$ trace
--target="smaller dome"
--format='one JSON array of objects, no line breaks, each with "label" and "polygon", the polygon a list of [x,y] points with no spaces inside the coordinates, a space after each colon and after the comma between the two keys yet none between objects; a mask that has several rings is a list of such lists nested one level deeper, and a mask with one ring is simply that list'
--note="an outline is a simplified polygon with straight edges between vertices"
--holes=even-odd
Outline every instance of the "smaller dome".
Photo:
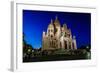
[{"label": "smaller dome", "polygon": [[77,37],[73,36],[73,40],[74,39]]},{"label": "smaller dome", "polygon": [[54,28],[53,21],[51,18],[51,22],[48,26],[48,28]]},{"label": "smaller dome", "polygon": [[49,28],[54,28],[53,24],[49,24],[48,27]]},{"label": "smaller dome", "polygon": [[65,22],[63,25],[64,30],[67,30],[67,26]]}]

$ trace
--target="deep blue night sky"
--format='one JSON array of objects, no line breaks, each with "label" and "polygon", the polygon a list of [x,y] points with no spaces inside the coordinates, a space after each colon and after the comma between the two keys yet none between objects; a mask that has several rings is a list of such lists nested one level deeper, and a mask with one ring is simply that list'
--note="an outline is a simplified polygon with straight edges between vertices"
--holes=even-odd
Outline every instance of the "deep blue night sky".
[{"label": "deep blue night sky", "polygon": [[61,12],[41,11],[25,10],[23,10],[23,32],[25,35],[25,39],[28,44],[32,45],[33,48],[40,48],[42,43],[42,33],[43,31],[47,31],[47,28],[51,20],[51,19],[55,20],[55,17],[58,16],[58,18],[61,24],[61,26],[65,23],[67,24],[68,28],[70,28],[72,32],[73,33],[71,34],[76,36],[77,46],[78,48],[83,45],[85,45],[85,46],[89,44],[91,44],[91,14],[89,13],[79,13],[65,12]]}]

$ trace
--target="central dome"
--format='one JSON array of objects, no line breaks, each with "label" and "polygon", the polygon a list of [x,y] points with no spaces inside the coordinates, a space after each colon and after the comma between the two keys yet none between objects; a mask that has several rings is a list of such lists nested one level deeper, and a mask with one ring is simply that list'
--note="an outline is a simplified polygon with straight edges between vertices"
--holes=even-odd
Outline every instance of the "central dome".
[{"label": "central dome", "polygon": [[59,22],[57,15],[54,22],[55,27],[56,26],[60,26],[60,20]]}]

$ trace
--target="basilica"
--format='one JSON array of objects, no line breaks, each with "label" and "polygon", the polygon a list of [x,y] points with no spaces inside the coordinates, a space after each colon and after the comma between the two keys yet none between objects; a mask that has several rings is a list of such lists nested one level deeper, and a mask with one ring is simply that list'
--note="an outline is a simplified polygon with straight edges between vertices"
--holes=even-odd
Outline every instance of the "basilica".
[{"label": "basilica", "polygon": [[71,29],[68,28],[65,22],[62,27],[60,23],[60,22],[57,16],[56,15],[55,20],[52,20],[51,18],[51,22],[49,24],[46,32],[44,31],[43,30],[42,41],[42,50],[50,50],[63,49],[67,49],[68,50],[73,49],[77,49],[77,45],[75,36],[72,36]]}]

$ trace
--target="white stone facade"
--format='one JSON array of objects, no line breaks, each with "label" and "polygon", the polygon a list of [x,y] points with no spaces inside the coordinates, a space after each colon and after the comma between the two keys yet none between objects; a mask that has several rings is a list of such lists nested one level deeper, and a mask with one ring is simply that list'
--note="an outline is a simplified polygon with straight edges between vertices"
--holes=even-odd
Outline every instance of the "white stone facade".
[{"label": "white stone facade", "polygon": [[67,25],[65,24],[63,24],[62,28],[58,19],[58,18],[57,16],[53,22],[52,18],[51,21],[49,25],[48,24],[47,32],[44,32],[43,30],[42,43],[42,50],[49,50],[64,49],[77,49],[77,46],[75,37],[74,35],[72,39],[72,37],[71,30],[67,28]]}]

